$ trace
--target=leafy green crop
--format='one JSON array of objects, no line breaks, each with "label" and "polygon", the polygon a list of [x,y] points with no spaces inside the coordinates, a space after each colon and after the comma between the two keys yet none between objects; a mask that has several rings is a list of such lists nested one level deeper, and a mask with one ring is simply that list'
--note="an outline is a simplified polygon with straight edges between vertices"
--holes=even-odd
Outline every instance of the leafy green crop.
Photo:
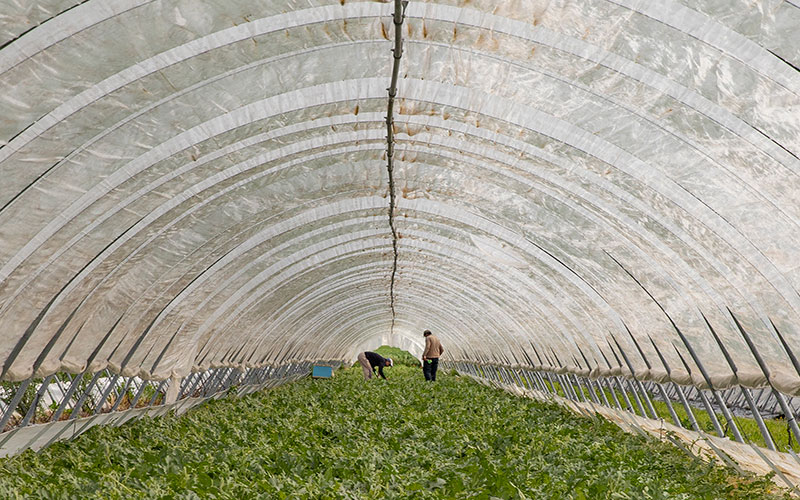
[{"label": "leafy green crop", "polygon": [[[775,419],[763,418],[764,422],[773,441],[778,451],[787,452],[790,448],[795,452],[800,452],[800,443],[793,439],[788,422],[784,419]],[[751,418],[733,415],[737,427],[746,440],[762,447],[767,446],[755,420]],[[693,407],[692,412],[700,428],[711,435],[717,435],[716,431],[708,412],[701,408]],[[672,400],[671,404],[683,427],[687,429],[693,429],[685,408],[678,402]],[[653,398],[651,401],[658,416],[667,422],[674,423],[666,403]],[[715,413],[716,418],[728,438],[734,439],[734,433],[721,413]],[[565,397],[563,386],[557,382],[548,382],[548,386],[560,396]],[[615,388],[613,392],[617,399],[622,405],[626,405],[621,392]],[[635,414],[650,418],[650,414],[642,415],[638,405],[632,402]],[[609,402],[613,402],[611,390],[602,388]],[[539,389],[528,384],[524,386],[529,389]]]},{"label": "leafy green crop", "polygon": [[382,356],[392,358],[396,366],[401,365],[412,367],[421,367],[421,362],[407,351],[394,347],[383,345],[375,351]]},{"label": "leafy green crop", "polygon": [[693,459],[673,446],[625,433],[609,422],[579,417],[559,407],[519,398],[478,384],[466,378],[444,374],[435,384],[425,383],[419,370],[397,365],[387,371],[390,380],[363,380],[360,368],[342,370],[335,379],[306,379],[245,398],[216,400],[179,418],[146,419],[117,428],[94,428],[73,443],[58,443],[38,454],[29,451],[15,458],[0,460],[0,495],[4,498],[88,498],[353,499],[383,498],[444,499],[722,499],[779,498],[769,478],[742,477],[727,469]]}]

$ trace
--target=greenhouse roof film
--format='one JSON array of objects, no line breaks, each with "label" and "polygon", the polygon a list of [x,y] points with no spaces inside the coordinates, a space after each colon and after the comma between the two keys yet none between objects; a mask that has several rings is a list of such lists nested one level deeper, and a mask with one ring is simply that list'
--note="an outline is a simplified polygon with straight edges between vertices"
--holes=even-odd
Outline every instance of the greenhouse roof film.
[{"label": "greenhouse roof film", "polygon": [[[796,0],[752,2],[737,0],[390,1],[312,0],[283,2],[155,0],[0,1],[0,380],[46,392],[44,381],[78,380],[71,375],[158,388],[177,397],[212,380],[265,380],[317,361],[350,362],[364,349],[387,343],[420,354],[423,330],[432,329],[447,345],[449,362],[559,375],[567,380],[621,380],[680,402],[680,386],[733,421],[726,406],[782,415],[800,440],[794,418],[800,385],[800,8]],[[5,398],[3,426],[15,410]]]}]

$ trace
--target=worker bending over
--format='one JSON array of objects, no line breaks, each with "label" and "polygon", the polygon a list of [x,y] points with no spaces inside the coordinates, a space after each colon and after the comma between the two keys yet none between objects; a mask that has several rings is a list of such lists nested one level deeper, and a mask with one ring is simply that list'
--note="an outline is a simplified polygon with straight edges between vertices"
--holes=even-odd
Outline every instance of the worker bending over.
[{"label": "worker bending over", "polygon": [[367,351],[359,354],[358,356],[358,360],[362,366],[364,378],[369,381],[373,377],[375,368],[378,368],[380,376],[385,379],[386,378],[383,372],[383,368],[393,366],[393,360],[390,358],[384,358],[376,352]]}]

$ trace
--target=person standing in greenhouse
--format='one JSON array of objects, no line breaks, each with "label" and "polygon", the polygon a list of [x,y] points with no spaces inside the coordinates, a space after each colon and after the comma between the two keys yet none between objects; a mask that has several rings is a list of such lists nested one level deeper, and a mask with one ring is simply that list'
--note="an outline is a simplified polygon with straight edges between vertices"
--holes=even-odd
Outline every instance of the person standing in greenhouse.
[{"label": "person standing in greenhouse", "polygon": [[379,374],[383,379],[387,379],[383,372],[383,368],[393,366],[393,360],[390,358],[384,358],[376,352],[367,351],[359,354],[358,359],[362,367],[365,380],[369,380],[373,377],[375,368],[378,368]]},{"label": "person standing in greenhouse", "polygon": [[423,364],[423,372],[426,381],[435,381],[439,358],[444,351],[441,343],[437,337],[433,335],[430,330],[425,330],[423,334],[425,338],[425,349],[422,356]]}]

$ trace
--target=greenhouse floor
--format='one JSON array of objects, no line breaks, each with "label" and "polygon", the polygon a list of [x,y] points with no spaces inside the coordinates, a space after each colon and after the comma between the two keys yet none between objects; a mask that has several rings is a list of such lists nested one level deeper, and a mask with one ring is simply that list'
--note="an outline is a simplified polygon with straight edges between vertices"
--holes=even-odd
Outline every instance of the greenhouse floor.
[{"label": "greenhouse floor", "polygon": [[30,451],[16,457],[0,460],[0,491],[3,498],[211,498],[372,499],[376,498],[653,499],[781,498],[785,495],[767,478],[739,476],[735,471],[694,459],[673,446],[626,433],[605,420],[580,417],[557,406],[519,398],[441,370],[437,383],[424,383],[420,369],[398,366],[385,370],[389,379],[363,381],[360,367],[337,371],[333,379],[307,379],[248,397],[216,400],[183,416],[141,420],[118,428],[93,428],[74,442],[58,443],[37,454]]}]

